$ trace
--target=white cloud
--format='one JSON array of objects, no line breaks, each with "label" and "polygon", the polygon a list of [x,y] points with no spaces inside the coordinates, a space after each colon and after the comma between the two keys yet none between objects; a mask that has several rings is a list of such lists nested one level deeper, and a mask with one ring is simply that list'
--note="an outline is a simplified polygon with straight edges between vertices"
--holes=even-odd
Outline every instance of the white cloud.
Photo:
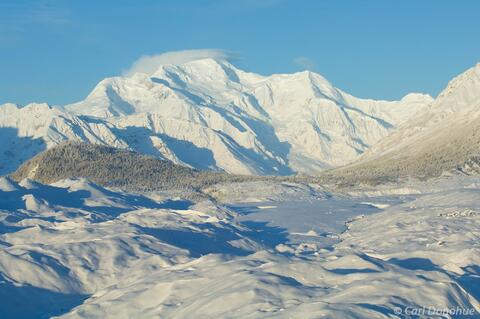
[{"label": "white cloud", "polygon": [[308,70],[312,70],[316,68],[316,64],[312,59],[305,57],[302,56],[295,58],[293,61],[295,65],[303,69]]},{"label": "white cloud", "polygon": [[180,64],[200,59],[211,58],[230,61],[234,58],[233,54],[220,49],[199,49],[195,50],[172,51],[156,55],[146,55],[141,57],[133,63],[131,67],[123,72],[123,74],[129,76],[137,72],[152,74],[162,65],[169,64]]}]

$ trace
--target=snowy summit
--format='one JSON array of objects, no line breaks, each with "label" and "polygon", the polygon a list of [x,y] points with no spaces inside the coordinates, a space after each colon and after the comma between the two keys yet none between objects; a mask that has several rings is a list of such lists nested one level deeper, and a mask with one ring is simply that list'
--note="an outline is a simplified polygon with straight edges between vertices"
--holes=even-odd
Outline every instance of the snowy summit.
[{"label": "snowy summit", "polygon": [[50,108],[45,105],[30,105],[21,108],[13,105],[0,106],[0,127],[6,127],[20,137],[19,141],[8,140],[4,146],[9,155],[9,166],[0,170],[6,174],[32,155],[19,153],[19,147],[34,142],[33,152],[50,147],[66,140],[77,140],[131,149],[194,168],[223,171],[240,174],[287,175],[296,173],[313,174],[328,168],[346,164],[354,160],[393,129],[427,107],[433,101],[429,95],[410,94],[399,101],[380,101],[356,98],[336,88],[321,75],[308,71],[291,74],[263,76],[240,70],[225,60],[208,58],[175,65],[160,65],[152,74],[136,73],[128,76],[103,79],[83,101],[60,108]]}]

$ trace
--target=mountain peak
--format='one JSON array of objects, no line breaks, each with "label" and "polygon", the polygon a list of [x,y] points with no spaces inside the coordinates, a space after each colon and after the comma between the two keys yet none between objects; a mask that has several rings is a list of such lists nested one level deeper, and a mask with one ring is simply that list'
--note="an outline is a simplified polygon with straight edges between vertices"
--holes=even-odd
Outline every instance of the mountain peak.
[{"label": "mountain peak", "polygon": [[[22,121],[16,119],[25,117],[25,113],[17,111],[14,116],[4,120],[0,115],[0,122],[21,126],[25,135],[42,137],[49,147],[65,140],[79,140],[136,150],[159,158],[168,159],[175,163],[200,169],[221,170],[239,174],[285,175],[300,172],[311,174],[329,167],[346,164],[356,158],[369,147],[388,134],[391,129],[402,123],[427,104],[410,96],[392,106],[392,102],[361,99],[349,95],[336,88],[322,75],[308,70],[292,74],[278,74],[263,76],[240,70],[224,59],[212,58],[203,58],[176,64],[161,64],[153,74],[141,73],[127,77],[108,78],[100,82],[85,100],[64,107],[64,112],[76,115],[70,119],[63,116],[52,116],[49,120],[43,119],[45,126],[31,125],[33,120]],[[30,106],[44,113],[49,105]],[[30,127],[41,128],[33,132]]]},{"label": "mountain peak", "polygon": [[179,64],[169,64],[161,65],[153,75],[153,77],[163,76],[166,74],[174,75],[176,77],[183,75],[200,79],[204,79],[206,78],[212,80],[219,79],[230,80],[235,82],[239,82],[238,73],[241,71],[224,59],[214,58],[203,58]]},{"label": "mountain peak", "polygon": [[30,111],[35,112],[40,112],[49,111],[53,109],[48,103],[31,103],[26,105],[25,104],[24,108]]},{"label": "mountain peak", "polygon": [[478,64],[451,80],[443,91],[425,111],[418,114],[404,125],[371,148],[360,160],[347,167],[337,169],[336,172],[350,179],[375,180],[393,180],[403,177],[430,178],[453,172],[478,171],[478,145],[480,145],[480,138],[477,133],[480,129],[479,119],[480,115],[479,107],[480,95],[480,65]]},{"label": "mountain peak", "polygon": [[480,81],[480,63],[477,63],[476,65],[466,70],[466,71],[455,77],[450,81],[445,89],[441,94],[446,91],[451,91],[451,90],[468,82],[476,81]]},{"label": "mountain peak", "polygon": [[0,108],[13,108],[18,109],[20,106],[18,104],[12,103],[3,103],[5,104],[0,104]]},{"label": "mountain peak", "polygon": [[196,65],[212,66],[216,67],[219,66],[223,66],[227,65],[231,67],[233,67],[233,65],[225,59],[221,58],[216,58],[208,57],[210,58],[206,58],[198,59],[194,60],[183,63],[182,65],[193,65],[198,64]]},{"label": "mountain peak", "polygon": [[47,114],[51,112],[53,110],[55,110],[55,108],[46,103],[30,103],[22,106],[17,104],[11,103],[5,103],[7,104],[0,105],[0,110],[7,113],[18,112],[18,111],[27,112],[30,114]]},{"label": "mountain peak", "polygon": [[444,90],[439,95],[433,105],[438,109],[453,111],[458,110],[465,110],[465,107],[471,108],[473,107],[475,111],[477,110],[475,101],[478,101],[478,88],[480,85],[480,63],[477,63],[476,65],[470,68],[450,81]]},{"label": "mountain peak", "polygon": [[422,101],[428,103],[430,103],[434,101],[433,97],[428,94],[420,93],[408,93],[410,94],[406,94],[401,100],[401,101],[406,102],[411,102]]}]

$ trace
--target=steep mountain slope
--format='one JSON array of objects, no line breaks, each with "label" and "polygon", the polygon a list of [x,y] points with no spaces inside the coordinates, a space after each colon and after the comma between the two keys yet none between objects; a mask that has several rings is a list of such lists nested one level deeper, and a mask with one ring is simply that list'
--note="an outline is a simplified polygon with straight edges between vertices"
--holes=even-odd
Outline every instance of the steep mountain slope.
[{"label": "steep mountain slope", "polygon": [[[333,166],[343,165],[352,161],[396,127],[427,106],[432,101],[430,96],[412,93],[399,101],[391,102],[359,99],[340,91],[320,75],[310,72],[264,76],[245,72],[222,60],[202,59],[178,65],[162,65],[152,74],[137,73],[129,77],[108,78],[100,82],[84,101],[53,110],[45,106],[34,126],[29,119],[32,106],[20,108],[10,105],[0,106],[0,112],[9,116],[9,120],[0,119],[0,126],[19,131],[22,138],[39,140],[42,145],[38,149],[48,148],[62,140],[79,140],[130,149],[194,168],[224,171],[241,174],[286,175],[298,172],[311,174]],[[3,173],[11,171],[28,154],[20,157],[3,169]],[[14,146],[6,144],[5,151],[15,154],[20,154]],[[2,163],[7,161],[6,156],[0,155]],[[49,136],[58,130],[61,136]],[[38,127],[34,132],[24,127]]]},{"label": "steep mountain slope", "polygon": [[469,173],[480,172],[480,64],[476,65],[451,81],[434,102],[426,110],[404,125],[373,147],[357,162],[346,167],[333,170],[332,174],[351,180],[378,182],[406,177],[428,178],[456,172]]},{"label": "steep mountain slope", "polygon": [[37,104],[33,103],[23,107],[12,104],[0,105],[0,176],[14,171],[21,164],[41,151],[54,146],[64,141],[71,140],[108,145],[123,148],[128,147],[125,143],[119,140],[111,129],[111,126],[106,123],[99,121],[93,121],[81,118],[52,107],[46,104]]},{"label": "steep mountain slope", "polygon": [[106,118],[120,126],[148,127],[149,134],[163,134],[211,151],[211,166],[238,173],[287,174],[294,172],[313,172],[350,162],[374,143],[388,134],[389,130],[426,106],[432,100],[429,96],[412,94],[397,102],[374,101],[355,98],[337,89],[321,76],[311,72],[304,72],[266,77],[242,71],[227,62],[209,59],[203,59],[179,65],[163,65],[152,75],[138,73],[128,78],[112,78],[103,80],[84,101],[65,108],[75,113]]}]

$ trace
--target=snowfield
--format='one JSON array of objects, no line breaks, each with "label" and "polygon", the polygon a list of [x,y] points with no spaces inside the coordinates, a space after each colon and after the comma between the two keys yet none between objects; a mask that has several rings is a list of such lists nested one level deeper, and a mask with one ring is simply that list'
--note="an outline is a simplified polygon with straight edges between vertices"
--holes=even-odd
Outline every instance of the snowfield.
[{"label": "snowfield", "polygon": [[[17,183],[5,178],[0,179],[0,307],[3,318],[200,318],[224,317],[233,318],[408,318],[408,312],[422,307],[471,309],[477,318],[480,311],[480,187],[480,179],[472,177],[458,177],[450,182],[443,180],[413,185],[414,191],[397,194],[401,186],[384,187],[381,195],[355,189],[351,194],[292,183],[259,182],[217,187],[216,191],[222,194],[221,201],[202,200],[194,202],[153,193],[135,194],[100,187],[83,179],[65,180],[48,186],[27,180]],[[261,189],[269,190],[270,196],[262,195]]]}]

